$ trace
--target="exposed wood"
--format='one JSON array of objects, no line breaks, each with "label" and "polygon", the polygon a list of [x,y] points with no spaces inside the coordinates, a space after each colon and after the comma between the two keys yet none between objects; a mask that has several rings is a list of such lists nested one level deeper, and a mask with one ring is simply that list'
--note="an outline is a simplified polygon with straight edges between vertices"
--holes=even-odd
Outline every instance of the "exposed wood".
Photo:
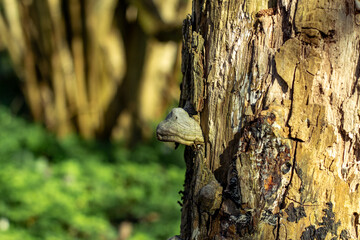
[{"label": "exposed wood", "polygon": [[[180,108],[190,103],[198,113],[205,143],[203,148],[187,147],[185,157],[187,168],[182,214],[181,239],[359,239],[359,212],[360,196],[359,192],[360,130],[360,65],[359,50],[360,30],[356,22],[358,15],[353,1],[300,0],[271,2],[258,0],[240,1],[235,0],[209,1],[193,0],[193,13],[184,21],[182,66],[183,78]],[[205,189],[208,197],[201,197]]]}]

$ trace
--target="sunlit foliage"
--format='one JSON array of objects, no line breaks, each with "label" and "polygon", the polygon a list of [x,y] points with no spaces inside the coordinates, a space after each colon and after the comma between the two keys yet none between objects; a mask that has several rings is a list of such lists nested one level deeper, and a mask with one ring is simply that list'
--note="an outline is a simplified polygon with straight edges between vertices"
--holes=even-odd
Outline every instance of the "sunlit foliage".
[{"label": "sunlit foliage", "polygon": [[177,192],[181,190],[184,176],[184,167],[181,150],[174,151],[160,143],[153,142],[148,145],[140,145],[130,151],[117,144],[84,141],[76,137],[58,140],[40,126],[28,123],[11,115],[6,108],[0,107],[0,240],[50,240],[91,239],[98,240],[117,239],[119,227],[125,221],[132,229],[130,239],[166,239],[171,236],[179,233],[180,219],[180,207],[176,202],[181,199]]}]

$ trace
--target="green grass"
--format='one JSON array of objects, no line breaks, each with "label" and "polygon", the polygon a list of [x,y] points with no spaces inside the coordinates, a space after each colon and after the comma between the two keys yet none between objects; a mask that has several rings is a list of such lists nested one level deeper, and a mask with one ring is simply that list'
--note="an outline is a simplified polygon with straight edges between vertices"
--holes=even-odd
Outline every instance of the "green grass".
[{"label": "green grass", "polygon": [[130,222],[133,229],[130,240],[166,239],[179,233],[180,219],[180,207],[176,202],[181,199],[177,192],[182,189],[185,169],[182,156],[183,151],[170,149],[165,145],[156,141],[152,141],[146,145],[140,145],[131,150],[126,149],[119,144],[109,144],[93,141],[86,141],[74,136],[59,141],[41,126],[27,122],[10,114],[5,107],[0,106],[0,240],[61,240],[90,239],[99,240],[116,239],[119,226],[123,221]]}]

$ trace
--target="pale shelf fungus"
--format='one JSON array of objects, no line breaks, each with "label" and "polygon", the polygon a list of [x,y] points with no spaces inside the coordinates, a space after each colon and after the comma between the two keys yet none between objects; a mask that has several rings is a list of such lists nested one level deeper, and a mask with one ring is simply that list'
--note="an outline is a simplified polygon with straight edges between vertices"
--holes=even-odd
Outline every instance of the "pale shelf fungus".
[{"label": "pale shelf fungus", "polygon": [[190,146],[195,146],[204,142],[204,140],[201,128],[199,124],[196,120],[189,116],[189,114],[182,108],[174,108],[168,115],[165,120],[162,121],[158,126],[156,132],[158,140],[166,142],[174,142]]}]

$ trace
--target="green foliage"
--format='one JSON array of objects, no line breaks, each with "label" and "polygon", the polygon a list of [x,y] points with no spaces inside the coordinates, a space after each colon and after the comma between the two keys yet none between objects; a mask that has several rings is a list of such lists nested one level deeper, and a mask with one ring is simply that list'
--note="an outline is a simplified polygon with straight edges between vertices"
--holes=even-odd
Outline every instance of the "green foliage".
[{"label": "green foliage", "polygon": [[109,144],[92,141],[84,141],[74,136],[63,140],[58,140],[47,132],[40,126],[28,123],[11,115],[5,108],[0,106],[0,240],[54,240],[97,239],[104,240],[117,238],[119,224],[124,221],[130,222],[134,228],[130,239],[135,240],[164,239],[179,233],[180,219],[180,208],[177,202],[181,197],[176,193],[182,189],[184,174],[184,166],[180,150],[174,151],[163,144],[154,141],[146,145],[140,145],[131,151],[117,144]]}]

